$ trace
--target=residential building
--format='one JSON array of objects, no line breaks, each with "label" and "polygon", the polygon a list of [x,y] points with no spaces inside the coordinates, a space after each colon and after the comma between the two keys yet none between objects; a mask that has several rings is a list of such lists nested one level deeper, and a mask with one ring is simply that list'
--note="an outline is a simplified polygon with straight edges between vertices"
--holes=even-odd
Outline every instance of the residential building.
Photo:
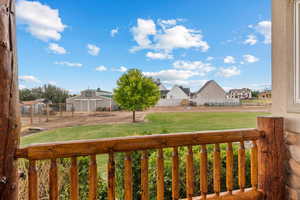
[{"label": "residential building", "polygon": [[258,96],[259,99],[271,99],[272,97],[272,91],[270,90],[266,90],[264,91],[259,93]]},{"label": "residential building", "polygon": [[229,92],[227,97],[231,99],[248,99],[252,98],[252,93],[251,89],[247,88],[244,88],[240,89],[231,89]]},{"label": "residential building", "polygon": [[67,99],[66,102],[67,111],[72,111],[73,108],[75,112],[94,112],[100,109],[104,109],[111,110],[117,109],[117,104],[113,101],[111,92],[99,90],[100,89],[94,90],[89,89],[87,90],[82,91],[80,95],[73,97]]}]

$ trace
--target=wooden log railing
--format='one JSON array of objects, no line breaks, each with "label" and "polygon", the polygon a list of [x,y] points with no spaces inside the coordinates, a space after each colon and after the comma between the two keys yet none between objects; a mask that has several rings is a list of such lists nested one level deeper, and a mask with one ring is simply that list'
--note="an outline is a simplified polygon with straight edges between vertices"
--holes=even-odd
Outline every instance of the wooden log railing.
[{"label": "wooden log railing", "polygon": [[[262,192],[257,188],[258,172],[258,154],[256,142],[264,133],[255,129],[243,129],[239,130],[213,131],[204,132],[169,134],[104,139],[79,141],[59,142],[48,144],[38,144],[19,149],[16,153],[17,157],[28,159],[30,164],[29,169],[29,184],[28,191],[30,200],[38,200],[38,178],[36,170],[36,161],[48,159],[51,164],[49,175],[49,196],[51,200],[57,200],[59,195],[58,192],[58,170],[57,158],[71,158],[70,176],[71,184],[70,196],[72,200],[79,200],[78,187],[77,156],[89,156],[90,158],[88,181],[89,185],[88,190],[88,199],[92,200],[97,198],[97,168],[96,155],[101,154],[108,154],[108,176],[107,180],[108,184],[108,189],[107,194],[109,200],[115,199],[115,165],[114,154],[117,152],[126,152],[124,164],[124,199],[129,200],[133,200],[132,168],[131,151],[142,151],[141,166],[141,198],[145,200],[149,199],[149,187],[148,150],[153,149],[157,149],[156,183],[156,199],[161,200],[165,199],[164,183],[164,160],[170,158],[164,158],[164,148],[173,148],[172,165],[172,198],[175,200],[179,199],[179,162],[178,147],[187,147],[185,164],[186,168],[186,197],[188,200],[195,199],[194,176],[195,172],[193,167],[194,163],[195,152],[193,152],[193,146],[199,146],[201,151],[197,153],[200,158],[200,181],[201,197],[197,198],[207,199],[226,198],[231,199],[240,198],[252,200],[262,198]],[[251,159],[251,180],[252,188],[245,188],[246,171],[245,162],[245,149],[244,142],[252,140]],[[237,191],[233,191],[233,143],[241,144],[238,154],[238,176],[240,189]],[[220,144],[227,143],[226,158],[226,183],[227,193],[221,193],[221,154]],[[214,145],[213,158],[213,186],[214,194],[208,194],[208,156],[207,145]]]}]

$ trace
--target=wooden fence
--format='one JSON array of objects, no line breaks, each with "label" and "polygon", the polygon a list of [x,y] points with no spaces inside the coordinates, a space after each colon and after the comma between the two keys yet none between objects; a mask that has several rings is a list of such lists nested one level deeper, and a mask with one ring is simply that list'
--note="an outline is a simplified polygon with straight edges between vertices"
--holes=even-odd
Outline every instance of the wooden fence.
[{"label": "wooden fence", "polygon": [[[57,158],[71,158],[70,178],[71,180],[71,190],[70,195],[72,200],[78,200],[78,174],[77,157],[82,156],[90,156],[89,175],[89,189],[88,193],[89,199],[96,199],[97,183],[97,170],[96,155],[101,154],[107,154],[109,158],[107,163],[108,175],[107,179],[108,183],[108,199],[111,200],[115,199],[115,167],[114,154],[118,152],[126,152],[124,175],[125,182],[124,187],[125,195],[124,199],[129,200],[133,199],[132,170],[131,152],[136,151],[141,151],[143,155],[141,161],[141,177],[142,199],[145,200],[149,199],[149,185],[148,150],[156,148],[157,154],[156,179],[156,199],[160,200],[164,200],[164,148],[173,148],[172,165],[172,197],[174,200],[179,199],[179,166],[178,147],[185,147],[188,149],[185,162],[186,174],[186,198],[190,200],[193,199],[248,199],[250,200],[267,198],[268,199],[284,199],[285,195],[284,184],[284,171],[283,164],[284,160],[282,118],[258,118],[258,129],[249,129],[218,131],[211,131],[187,133],[168,134],[115,138],[92,140],[85,140],[32,145],[17,150],[16,155],[19,158],[24,158],[29,160],[29,172],[28,176],[29,184],[29,200],[38,200],[38,178],[36,168],[36,161],[50,159],[51,165],[49,177],[50,200],[58,200],[58,173]],[[213,184],[214,194],[208,194],[208,186],[207,177],[208,173],[207,156],[207,145],[214,144],[213,161]],[[251,154],[251,188],[245,188],[246,171],[245,162],[245,147],[244,145],[246,141],[252,141]],[[220,144],[227,143],[226,160],[226,184],[227,192],[221,194],[221,167]],[[239,143],[240,147],[238,153],[238,168],[239,190],[233,191],[233,143]],[[201,197],[194,196],[194,178],[193,159],[196,156],[200,156],[200,177]],[[191,147],[198,145],[202,148],[195,156]]]}]

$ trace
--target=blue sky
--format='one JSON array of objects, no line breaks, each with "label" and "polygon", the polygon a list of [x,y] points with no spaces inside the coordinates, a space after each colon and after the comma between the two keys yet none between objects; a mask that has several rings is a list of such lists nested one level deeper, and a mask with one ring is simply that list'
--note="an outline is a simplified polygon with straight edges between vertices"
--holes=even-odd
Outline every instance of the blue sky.
[{"label": "blue sky", "polygon": [[95,88],[99,87],[106,90],[112,90],[115,86],[116,81],[126,69],[135,68],[141,69],[148,76],[159,78],[168,88],[177,83],[197,91],[207,80],[215,79],[224,89],[247,87],[254,89],[263,89],[271,83],[271,0],[162,0],[143,1],[139,0],[118,0],[114,1],[84,0],[42,0],[38,1],[22,0],[17,0],[17,33],[19,64],[20,86],[30,88],[47,83],[51,83],[69,90],[74,93],[87,88]]}]

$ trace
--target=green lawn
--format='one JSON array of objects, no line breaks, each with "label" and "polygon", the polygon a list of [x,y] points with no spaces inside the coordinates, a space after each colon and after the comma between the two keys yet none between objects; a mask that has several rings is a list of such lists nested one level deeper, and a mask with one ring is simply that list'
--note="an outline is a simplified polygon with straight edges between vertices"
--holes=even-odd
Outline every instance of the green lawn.
[{"label": "green lawn", "polygon": [[21,145],[24,146],[35,143],[41,143],[59,141],[102,138],[127,136],[132,135],[139,135],[163,133],[171,133],[195,131],[208,130],[234,129],[237,128],[250,128],[256,126],[256,116],[261,115],[268,115],[268,113],[246,112],[208,112],[204,113],[198,112],[179,112],[177,113],[153,113],[146,115],[147,122],[141,123],[137,123],[106,125],[82,126],[56,129],[56,130],[47,131],[21,138]]}]

